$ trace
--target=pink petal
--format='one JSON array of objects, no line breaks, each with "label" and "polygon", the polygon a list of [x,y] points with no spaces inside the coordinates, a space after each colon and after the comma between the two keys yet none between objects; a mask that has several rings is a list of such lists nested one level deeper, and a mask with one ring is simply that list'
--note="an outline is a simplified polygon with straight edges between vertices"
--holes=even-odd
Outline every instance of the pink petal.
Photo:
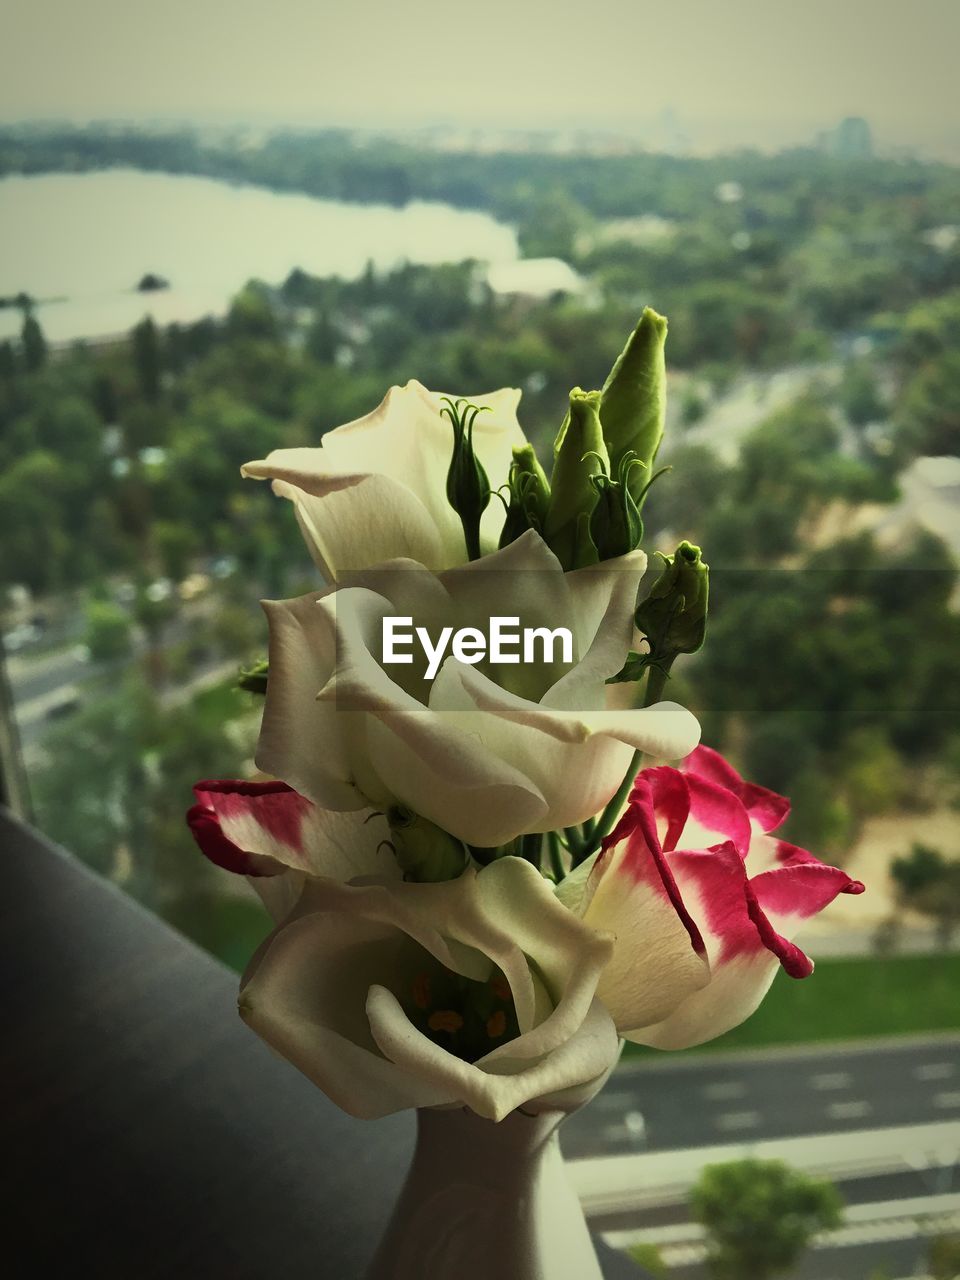
[{"label": "pink petal", "polygon": [[649,785],[664,850],[669,851],[676,848],[701,849],[729,840],[735,844],[742,857],[746,857],[750,847],[751,827],[749,815],[737,795],[721,785],[693,774],[684,774],[668,765],[643,770],[636,780],[633,796],[637,795],[637,785],[642,777]]},{"label": "pink petal", "polygon": [[286,869],[345,882],[362,875],[391,879],[401,878],[399,866],[389,847],[389,829],[382,815],[354,811],[343,813],[323,809],[281,781],[252,782],[240,780],[201,781],[194,788],[198,802],[188,813],[188,822],[200,848],[212,861],[228,870],[248,875],[272,876]]},{"label": "pink petal", "polygon": [[765,946],[751,908],[755,906],[743,860],[735,844],[729,841],[710,849],[698,851],[678,851],[669,855],[669,862],[679,888],[699,922],[711,966],[713,970],[738,956],[760,952]]},{"label": "pink petal", "polygon": [[[600,854],[595,865],[593,875],[599,877],[616,862],[618,872],[625,875],[638,884],[642,883],[669,900],[687,930],[694,949],[698,954],[705,954],[704,943],[697,925],[686,907],[660,842],[655,815],[654,787],[644,775],[649,771],[643,771],[636,780],[629,808],[623,815],[614,830],[603,842]],[[622,845],[619,858],[614,855],[617,845]]]},{"label": "pink petal", "polygon": [[711,978],[708,986],[691,994],[661,1021],[625,1033],[628,1039],[663,1049],[682,1049],[711,1040],[740,1024],[756,1010],[776,974],[779,961],[798,977],[812,968],[806,957],[778,934],[758,905],[738,849],[730,841],[710,850],[674,852],[668,858],[683,896],[700,923],[710,963]]},{"label": "pink petal", "polygon": [[716,751],[701,744],[686,758],[681,767],[686,774],[719,785],[737,796],[754,822],[765,832],[773,831],[785,820],[790,811],[790,801],[771,790],[747,781]]},{"label": "pink petal", "polygon": [[[703,939],[685,904],[660,846],[648,794],[646,804],[634,802],[604,845],[591,870],[583,897],[585,922],[615,936],[614,950],[596,989],[620,1031],[660,1020],[710,980]],[[648,784],[640,783],[641,795]]]},{"label": "pink petal", "polygon": [[[201,851],[215,864],[234,873],[253,876],[277,875],[291,865],[303,870],[303,861],[297,856],[303,807],[311,804],[284,783],[275,781],[255,783],[242,780],[208,780],[195,784],[196,804],[188,811],[187,822]],[[286,856],[277,856],[282,848]]]}]

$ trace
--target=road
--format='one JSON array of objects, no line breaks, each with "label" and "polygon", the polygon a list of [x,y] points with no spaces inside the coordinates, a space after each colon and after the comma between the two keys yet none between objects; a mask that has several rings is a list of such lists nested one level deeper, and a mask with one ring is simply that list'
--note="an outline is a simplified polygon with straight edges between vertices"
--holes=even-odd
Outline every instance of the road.
[{"label": "road", "polygon": [[834,1179],[847,1205],[845,1225],[812,1247],[793,1280],[868,1280],[877,1270],[894,1280],[918,1275],[929,1237],[944,1231],[960,1231],[960,1034],[861,1043],[823,1049],[781,1049],[733,1055],[687,1054],[624,1063],[596,1100],[563,1125],[563,1146],[593,1227],[615,1249],[641,1241],[656,1244],[673,1280],[705,1280],[703,1237],[686,1210],[687,1191],[704,1164],[754,1153],[763,1158],[775,1158]]},{"label": "road", "polygon": [[[876,1179],[842,1180],[836,1185],[846,1203],[843,1225],[815,1240],[797,1267],[789,1273],[791,1280],[867,1280],[879,1271],[890,1280],[921,1275],[929,1240],[937,1235],[956,1232],[960,1226],[960,1193],[933,1195],[924,1192],[897,1199],[873,1199]],[[591,1219],[591,1227],[612,1248],[624,1250],[637,1243],[656,1244],[673,1280],[707,1280],[708,1274],[704,1266],[705,1248],[702,1230],[681,1210],[673,1221],[637,1223],[629,1227],[610,1227],[601,1221]]]},{"label": "road", "polygon": [[705,444],[710,446],[726,464],[735,464],[743,439],[759,424],[794,402],[814,385],[834,386],[839,382],[842,370],[838,362],[794,366],[768,373],[744,374],[735,379],[724,393],[709,405],[702,420],[684,430],[683,434],[672,433],[685,444]]},{"label": "road", "polygon": [[855,1047],[836,1049],[767,1050],[752,1054],[670,1054],[624,1062],[598,1097],[564,1125],[564,1148],[569,1158],[694,1147],[733,1141],[750,1141],[815,1133],[848,1131],[960,1120],[960,1035],[864,1043]]}]

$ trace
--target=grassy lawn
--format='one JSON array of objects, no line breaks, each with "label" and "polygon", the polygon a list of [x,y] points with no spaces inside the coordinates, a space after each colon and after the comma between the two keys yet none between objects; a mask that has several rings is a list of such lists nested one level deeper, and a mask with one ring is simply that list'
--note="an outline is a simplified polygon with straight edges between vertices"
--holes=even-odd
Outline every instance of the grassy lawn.
[{"label": "grassy lawn", "polygon": [[[714,1051],[960,1029],[960,954],[822,960],[811,978],[797,981],[780,974],[759,1010],[741,1026],[700,1048]],[[238,972],[242,970],[253,951],[273,926],[261,906],[252,900],[215,900],[204,905],[202,943]],[[625,1053],[630,1056],[659,1054],[657,1050],[627,1043]]]},{"label": "grassy lawn", "polygon": [[251,893],[250,900],[221,898],[204,900],[189,922],[177,922],[204,947],[237,972],[242,972],[253,953],[274,926],[259,901]]},{"label": "grassy lawn", "polygon": [[[814,975],[804,980],[792,980],[781,972],[759,1010],[744,1024],[701,1048],[715,1051],[807,1042],[828,1041],[897,1034],[960,1029],[960,954],[822,960],[818,963]],[[658,1052],[627,1044],[627,1054],[646,1054]]]}]

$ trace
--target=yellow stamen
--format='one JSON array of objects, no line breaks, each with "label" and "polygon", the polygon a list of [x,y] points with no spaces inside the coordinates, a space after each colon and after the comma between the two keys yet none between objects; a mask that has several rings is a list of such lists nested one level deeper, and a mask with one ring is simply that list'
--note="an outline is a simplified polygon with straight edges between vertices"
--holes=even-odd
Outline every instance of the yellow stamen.
[{"label": "yellow stamen", "polygon": [[440,1010],[431,1014],[428,1020],[428,1028],[433,1031],[444,1031],[453,1034],[460,1030],[464,1023],[463,1017],[458,1013],[452,1010]]},{"label": "yellow stamen", "polygon": [[426,972],[421,972],[414,978],[412,990],[414,1003],[420,1010],[426,1010],[429,1006],[430,1002],[431,986],[429,977]]},{"label": "yellow stamen", "polygon": [[488,1036],[492,1039],[500,1038],[504,1033],[506,1029],[506,1017],[504,1011],[498,1011],[489,1017],[486,1023],[486,1029]]}]

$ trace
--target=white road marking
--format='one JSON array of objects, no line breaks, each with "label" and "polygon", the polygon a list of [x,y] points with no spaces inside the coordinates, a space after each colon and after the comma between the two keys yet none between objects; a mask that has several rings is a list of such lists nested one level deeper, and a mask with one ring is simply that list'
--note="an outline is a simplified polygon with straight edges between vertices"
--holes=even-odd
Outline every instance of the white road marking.
[{"label": "white road marking", "polygon": [[724,1131],[733,1131],[756,1127],[759,1123],[761,1118],[757,1111],[723,1112],[714,1119],[714,1123],[717,1128]]},{"label": "white road marking", "polygon": [[[835,1230],[819,1234],[812,1243],[814,1248],[853,1246],[909,1239],[951,1232],[960,1224],[960,1193],[950,1193],[944,1195],[912,1198],[900,1201],[852,1205],[847,1207],[843,1224]],[[702,1261],[705,1255],[703,1227],[690,1221],[660,1226],[620,1229],[601,1233],[606,1243],[618,1250],[643,1242],[658,1245],[665,1264],[675,1267]]]},{"label": "white road marking", "polygon": [[856,1119],[869,1115],[872,1110],[871,1104],[865,1100],[853,1100],[843,1102],[831,1103],[826,1109],[829,1117],[833,1119]]},{"label": "white road marking", "polygon": [[623,1122],[624,1126],[630,1135],[635,1138],[644,1138],[646,1131],[646,1122],[642,1113],[636,1110],[631,1110],[626,1112],[623,1118]]},{"label": "white road marking", "polygon": [[915,1067],[913,1071],[915,1078],[921,1081],[935,1081],[949,1079],[956,1073],[956,1065],[951,1062],[935,1062]]},{"label": "white road marking", "polygon": [[835,1072],[818,1073],[809,1077],[809,1082],[812,1088],[823,1091],[846,1088],[851,1086],[854,1078],[850,1072]]},{"label": "white road marking", "polygon": [[934,1105],[944,1109],[960,1107],[960,1091],[945,1091],[936,1094],[933,1099]]},{"label": "white road marking", "polygon": [[720,1082],[704,1086],[701,1090],[702,1096],[711,1101],[733,1101],[746,1095],[746,1086],[743,1082],[735,1081]]}]

